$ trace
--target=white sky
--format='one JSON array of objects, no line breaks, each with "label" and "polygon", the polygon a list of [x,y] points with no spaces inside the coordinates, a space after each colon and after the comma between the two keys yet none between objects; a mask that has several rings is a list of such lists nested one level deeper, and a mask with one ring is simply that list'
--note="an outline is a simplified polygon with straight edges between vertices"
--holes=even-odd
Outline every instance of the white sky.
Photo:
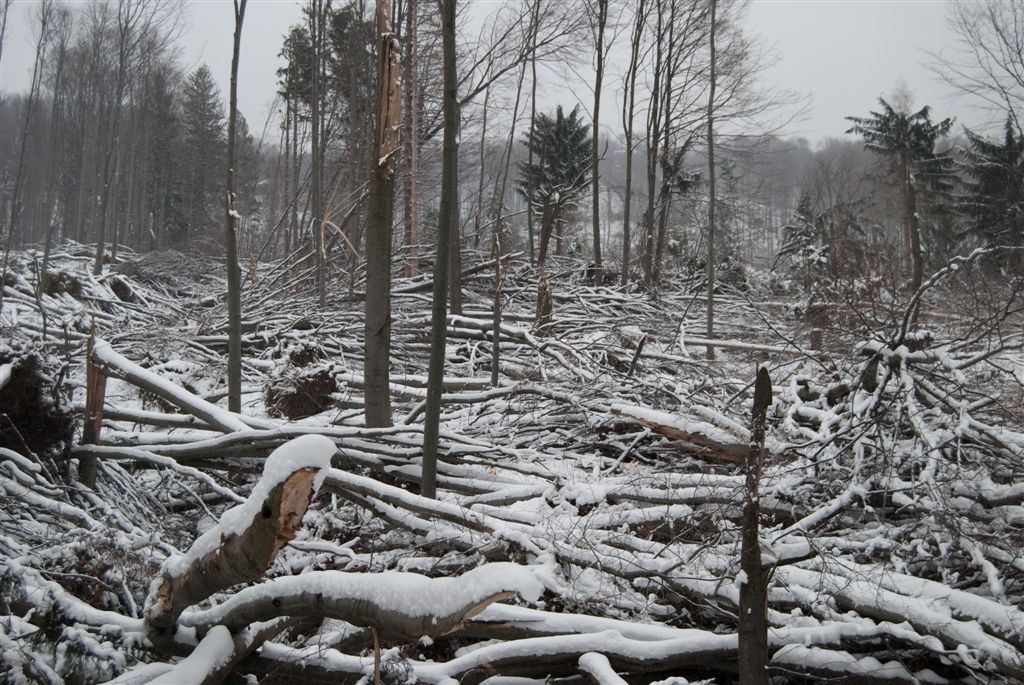
[{"label": "white sky", "polygon": [[[947,0],[754,0],[748,14],[748,27],[776,49],[780,60],[765,77],[783,89],[812,94],[812,107],[806,119],[791,126],[786,132],[813,140],[842,135],[848,125],[843,116],[862,115],[875,108],[878,96],[891,93],[899,83],[908,84],[917,106],[930,103],[937,118],[956,115],[960,123],[979,127],[984,117],[963,102],[956,103],[949,92],[926,67],[929,52],[937,52],[951,44],[953,36],[945,24]],[[282,38],[288,27],[301,19],[300,0],[249,0],[245,19],[239,81],[239,104],[255,134],[262,128],[276,89],[276,71]],[[230,0],[192,0],[187,6],[189,25],[181,40],[183,62],[190,70],[205,61],[217,77],[226,100],[230,65],[233,12]],[[15,0],[10,12],[0,72],[0,91],[27,90],[34,50],[30,9],[36,0]],[[494,6],[489,0],[472,0],[478,9]],[[589,98],[586,88],[576,87],[581,97]]]}]

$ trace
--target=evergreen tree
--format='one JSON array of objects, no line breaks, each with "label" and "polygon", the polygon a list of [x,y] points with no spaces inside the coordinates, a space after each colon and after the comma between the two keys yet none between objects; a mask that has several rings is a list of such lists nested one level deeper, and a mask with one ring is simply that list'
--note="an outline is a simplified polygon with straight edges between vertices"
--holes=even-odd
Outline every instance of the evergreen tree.
[{"label": "evergreen tree", "polygon": [[900,185],[903,201],[903,230],[905,266],[912,269],[911,289],[916,290],[923,282],[923,257],[918,209],[918,193],[922,188],[934,194],[948,193],[952,188],[951,158],[937,154],[935,150],[937,140],[948,133],[954,121],[948,118],[936,123],[931,122],[930,108],[926,106],[917,112],[911,113],[894,108],[883,98],[879,98],[882,112],[870,112],[869,118],[847,117],[854,125],[846,132],[861,134],[868,148],[891,159],[890,172]]},{"label": "evergreen tree", "polygon": [[968,220],[968,230],[985,243],[991,245],[1024,246],[1024,135],[1014,129],[1012,119],[1007,118],[1003,143],[991,141],[965,128],[969,146],[964,150],[967,194],[960,202],[958,207]]},{"label": "evergreen tree", "polygon": [[543,113],[538,115],[531,133],[523,143],[533,150],[534,164],[524,163],[520,165],[521,173],[519,192],[541,212],[541,235],[540,260],[545,259],[551,231],[557,224],[565,222],[567,215],[590,185],[590,153],[591,139],[588,125],[579,118],[578,105],[566,116],[559,105],[553,118]]},{"label": "evergreen tree", "polygon": [[561,234],[567,215],[589,187],[591,142],[588,125],[580,121],[577,105],[567,117],[559,105],[554,118],[544,114],[537,116],[524,144],[531,150],[533,162],[520,164],[521,177],[518,190],[540,216],[540,244],[537,261],[539,276],[536,320],[539,325],[549,323],[552,311],[552,300],[545,267],[552,233],[557,228]]},{"label": "evergreen tree", "polygon": [[220,233],[213,230],[215,226],[219,227],[222,209],[223,167],[225,140],[223,109],[219,91],[207,66],[202,65],[189,75],[184,86],[182,100],[182,120],[184,131],[185,200],[187,223],[184,239],[189,240],[212,237]]},{"label": "evergreen tree", "polygon": [[812,298],[831,295],[841,280],[862,273],[865,260],[865,245],[866,233],[855,207],[843,202],[838,202],[822,211],[815,211],[811,197],[807,194],[803,194],[792,219],[783,229],[783,243],[777,254],[776,261],[788,261],[791,274],[801,280],[805,294]]},{"label": "evergreen tree", "polygon": [[293,25],[284,40],[283,46],[279,56],[286,60],[286,65],[278,70],[278,77],[279,93],[285,100],[302,102],[308,109],[310,103],[313,64],[312,53],[312,44],[309,32],[303,25]]}]

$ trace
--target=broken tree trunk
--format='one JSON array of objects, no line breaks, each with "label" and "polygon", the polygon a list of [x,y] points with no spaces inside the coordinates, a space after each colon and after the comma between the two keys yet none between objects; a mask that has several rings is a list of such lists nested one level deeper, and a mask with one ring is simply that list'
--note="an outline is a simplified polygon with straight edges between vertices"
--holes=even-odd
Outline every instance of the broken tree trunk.
[{"label": "broken tree trunk", "polygon": [[767,410],[772,402],[772,385],[767,369],[762,366],[758,372],[755,384],[751,439],[746,464],[746,486],[742,519],[741,572],[745,577],[739,592],[739,668],[741,685],[765,685],[767,681],[766,665],[768,660],[767,625],[767,577],[761,561],[761,548],[759,536],[759,490],[763,459]]},{"label": "broken tree trunk", "polygon": [[277,449],[267,460],[262,478],[245,502],[226,512],[215,527],[196,540],[185,555],[172,557],[164,563],[159,582],[154,585],[147,599],[144,614],[147,634],[156,642],[173,636],[175,623],[184,609],[223,589],[260,578],[283,547],[294,537],[314,493],[316,476],[328,467],[335,448],[333,441],[318,435],[307,435],[293,440]]},{"label": "broken tree trunk", "polygon": [[[101,369],[93,360],[93,352],[95,347],[96,339],[94,335],[90,335],[87,345],[86,376],[86,408],[81,443],[89,445],[98,444],[103,417],[103,409],[105,396],[106,376]],[[85,487],[94,488],[97,474],[97,462],[95,456],[84,455],[79,458],[78,474],[79,480]]]},{"label": "broken tree trunk", "polygon": [[246,417],[227,411],[188,392],[177,385],[134,363],[115,351],[106,341],[97,338],[93,347],[91,356],[95,364],[103,374],[119,378],[159,396],[182,410],[195,416],[224,433],[247,430],[254,428],[267,429],[273,427],[271,423],[250,417]]},{"label": "broken tree trunk", "polygon": [[376,628],[384,638],[410,640],[426,636],[437,637],[460,628],[465,621],[478,614],[491,604],[520,594],[533,599],[540,597],[543,587],[530,568],[506,562],[483,565],[456,577],[433,578],[406,572],[354,573],[338,571],[318,571],[276,578],[243,590],[215,607],[182,615],[182,624],[202,629],[220,625],[236,631],[257,622],[283,616],[305,616],[338,618],[358,626]]}]

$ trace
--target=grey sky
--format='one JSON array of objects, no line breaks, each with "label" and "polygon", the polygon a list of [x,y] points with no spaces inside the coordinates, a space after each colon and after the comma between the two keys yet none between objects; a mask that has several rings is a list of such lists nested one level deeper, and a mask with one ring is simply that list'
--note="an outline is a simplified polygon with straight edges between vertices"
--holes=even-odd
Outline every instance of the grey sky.
[{"label": "grey sky", "polygon": [[[928,52],[938,52],[954,39],[945,22],[948,2],[941,0],[754,0],[748,15],[748,27],[777,49],[779,60],[766,77],[782,88],[812,95],[813,103],[807,119],[791,126],[788,133],[816,140],[826,136],[841,136],[847,127],[844,115],[863,115],[875,107],[878,95],[889,94],[901,82],[910,87],[916,105],[931,104],[937,116],[956,115],[961,122],[975,127],[983,122],[983,116],[964,102],[955,102],[950,93],[925,66]],[[239,103],[254,132],[261,131],[274,96],[280,44],[287,28],[301,19],[300,0],[250,0],[246,14],[239,81]],[[187,8],[189,26],[181,40],[183,62],[190,70],[204,62],[210,66],[226,98],[234,17],[230,0],[193,0]],[[0,88],[7,92],[27,89],[33,55],[31,13],[32,0],[15,0],[9,20],[0,74]],[[476,0],[481,7],[492,3]]]}]

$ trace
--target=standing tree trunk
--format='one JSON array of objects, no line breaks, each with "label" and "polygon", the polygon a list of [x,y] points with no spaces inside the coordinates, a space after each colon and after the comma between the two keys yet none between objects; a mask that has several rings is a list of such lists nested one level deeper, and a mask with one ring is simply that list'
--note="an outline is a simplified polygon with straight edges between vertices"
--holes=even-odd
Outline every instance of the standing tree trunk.
[{"label": "standing tree trunk", "polygon": [[644,282],[649,288],[655,285],[655,260],[656,242],[655,237],[657,185],[657,171],[661,139],[663,84],[664,75],[667,68],[664,57],[664,45],[665,17],[664,0],[656,0],[655,5],[656,18],[655,27],[655,60],[653,66],[651,94],[648,107],[646,151],[647,179],[647,207],[644,214],[644,247],[642,259]]},{"label": "standing tree trunk", "polygon": [[597,10],[596,66],[591,151],[593,252],[595,269],[595,281],[599,285],[602,281],[603,261],[602,263],[600,228],[599,145],[599,128],[601,93],[604,69],[604,37],[608,12],[608,0],[596,0]]},{"label": "standing tree trunk", "polygon": [[627,72],[626,95],[624,99],[623,123],[625,130],[626,160],[623,228],[623,251],[621,281],[622,286],[626,286],[629,281],[631,237],[631,229],[630,218],[632,199],[633,135],[635,108],[636,79],[640,56],[641,39],[643,30],[645,14],[645,0],[639,0],[632,35],[630,63]]},{"label": "standing tree trunk", "polygon": [[923,281],[923,260],[920,236],[919,221],[917,211],[917,194],[913,169],[909,151],[903,151],[901,155],[901,163],[903,175],[904,225],[905,262],[906,266],[912,273],[911,291],[916,292],[920,287]]},{"label": "standing tree trunk", "polygon": [[231,68],[227,141],[226,199],[225,230],[228,296],[228,410],[238,413],[241,408],[241,279],[237,253],[238,239],[238,214],[235,201],[235,147],[237,116],[237,77],[240,52],[240,41],[247,0],[234,0],[235,25]]},{"label": "standing tree trunk", "polygon": [[324,13],[322,0],[312,0],[311,25],[312,60],[311,97],[311,180],[313,245],[315,254],[315,278],[318,302],[321,309],[326,308],[326,256],[324,242],[324,233],[321,128],[322,130],[322,112],[321,53],[324,35]]},{"label": "standing tree trunk", "polygon": [[364,361],[365,423],[367,427],[384,427],[393,425],[389,391],[389,373],[391,330],[391,259],[394,179],[397,127],[400,113],[398,80],[400,65],[391,29],[390,3],[386,0],[377,0],[376,10],[378,46],[378,105],[376,123],[375,152],[372,156],[366,237],[366,287],[364,340],[365,348]]},{"label": "standing tree trunk", "polygon": [[418,110],[417,31],[417,0],[409,0],[406,19],[405,53],[403,63],[404,106],[403,110],[404,124],[404,171],[403,182],[404,204],[404,242],[408,253],[405,274],[408,278],[419,274],[418,259],[418,208],[417,185],[419,141]]},{"label": "standing tree trunk", "polygon": [[[531,24],[531,50],[530,54],[531,74],[531,113],[529,134],[528,140],[533,140],[537,113],[536,106],[537,80],[536,57],[536,47],[540,6],[541,0],[533,0]],[[529,198],[533,197],[532,176],[527,176],[527,231],[529,259],[532,266],[535,262],[535,227],[534,210],[532,202]],[[534,160],[532,144],[528,148],[528,167],[532,169]]]},{"label": "standing tree trunk", "polygon": [[[707,303],[706,334],[708,338],[714,338],[714,298],[715,276],[715,221],[716,187],[713,122],[714,118],[714,103],[716,87],[716,48],[715,44],[717,0],[711,0],[710,27],[710,81],[707,114],[708,178],[709,185],[708,228],[706,273]],[[709,345],[706,349],[706,358],[713,361],[715,357],[714,348]]]},{"label": "standing tree trunk", "polygon": [[479,169],[477,195],[477,206],[474,218],[473,238],[474,250],[479,247],[480,234],[484,209],[484,198],[483,194],[484,186],[486,151],[487,132],[488,134],[487,123],[491,90],[489,86],[485,89],[483,105],[480,141],[479,148]]},{"label": "standing tree trunk", "polygon": [[446,303],[449,245],[457,220],[458,140],[460,123],[455,56],[455,0],[442,0],[441,15],[443,62],[443,138],[441,196],[438,221],[437,250],[433,276],[431,335],[431,347],[425,413],[422,482],[421,495],[432,498],[436,497],[436,466],[442,389],[443,385],[447,316]]},{"label": "standing tree trunk", "polygon": [[759,486],[761,475],[767,410],[772,401],[772,388],[770,378],[766,367],[760,367],[756,378],[753,410],[751,440],[746,461],[745,496],[742,518],[741,570],[745,578],[740,587],[738,640],[740,685],[767,685],[766,669],[768,655],[767,632],[767,578],[762,567],[759,533]]}]

